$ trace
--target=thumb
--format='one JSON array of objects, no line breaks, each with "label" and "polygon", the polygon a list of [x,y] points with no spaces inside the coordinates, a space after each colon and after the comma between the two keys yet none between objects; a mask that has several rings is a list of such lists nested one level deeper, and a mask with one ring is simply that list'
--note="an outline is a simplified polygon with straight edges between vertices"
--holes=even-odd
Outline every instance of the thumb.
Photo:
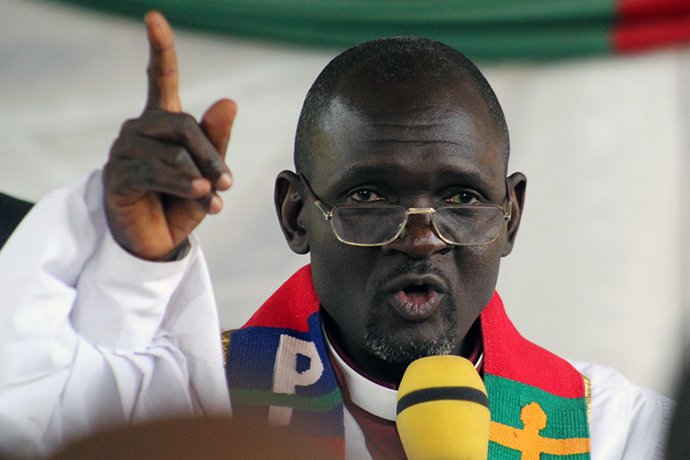
[{"label": "thumb", "polygon": [[221,158],[225,159],[226,152],[230,137],[232,127],[237,111],[237,106],[235,102],[229,99],[221,99],[211,106],[202,117],[200,124],[205,133],[218,152]]}]

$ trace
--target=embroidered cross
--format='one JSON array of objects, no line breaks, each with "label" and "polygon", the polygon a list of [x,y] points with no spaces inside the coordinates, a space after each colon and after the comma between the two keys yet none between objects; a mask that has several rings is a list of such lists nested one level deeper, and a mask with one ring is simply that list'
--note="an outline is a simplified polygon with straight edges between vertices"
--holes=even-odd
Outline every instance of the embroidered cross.
[{"label": "embroidered cross", "polygon": [[557,455],[569,455],[586,453],[590,451],[589,438],[554,439],[543,437],[538,433],[547,426],[547,416],[538,403],[534,402],[522,408],[520,418],[524,425],[523,429],[514,428],[510,426],[495,422],[491,422],[490,435],[490,440],[509,448],[521,451],[521,460],[539,460],[541,453]]}]

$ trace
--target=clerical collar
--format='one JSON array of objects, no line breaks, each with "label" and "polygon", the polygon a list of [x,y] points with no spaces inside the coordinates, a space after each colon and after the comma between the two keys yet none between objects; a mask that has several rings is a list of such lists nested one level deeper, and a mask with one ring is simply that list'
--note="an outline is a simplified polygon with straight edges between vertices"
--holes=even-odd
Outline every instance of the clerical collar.
[{"label": "clerical collar", "polygon": [[[355,369],[351,363],[346,362],[331,341],[329,334],[322,322],[322,331],[330,354],[345,380],[351,401],[360,408],[380,418],[394,422],[396,419],[397,389],[386,387],[371,380]],[[481,369],[483,358],[482,341],[479,337],[475,349],[468,359],[473,363],[476,369]]]}]

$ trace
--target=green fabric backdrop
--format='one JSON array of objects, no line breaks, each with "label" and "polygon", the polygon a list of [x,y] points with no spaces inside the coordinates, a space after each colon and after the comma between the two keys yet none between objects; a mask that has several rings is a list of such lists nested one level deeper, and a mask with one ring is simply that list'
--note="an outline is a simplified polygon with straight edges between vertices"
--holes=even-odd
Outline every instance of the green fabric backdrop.
[{"label": "green fabric backdrop", "polygon": [[[438,39],[462,51],[472,58],[483,60],[512,59],[550,59],[615,52],[614,33],[622,21],[621,13],[627,4],[635,4],[633,23],[637,25],[677,18],[690,19],[690,3],[677,0],[623,0],[617,5],[609,0],[279,0],[62,0],[67,2],[114,13],[140,18],[151,9],[158,9],[175,25],[235,35],[338,48],[345,48],[357,43],[382,36],[417,35]],[[685,28],[690,35],[690,20]],[[639,3],[645,6],[640,14]]]}]

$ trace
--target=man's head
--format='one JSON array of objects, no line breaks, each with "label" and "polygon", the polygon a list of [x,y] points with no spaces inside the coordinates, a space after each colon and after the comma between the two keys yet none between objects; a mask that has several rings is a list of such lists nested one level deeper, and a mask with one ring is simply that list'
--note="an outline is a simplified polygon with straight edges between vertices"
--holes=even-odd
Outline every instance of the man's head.
[{"label": "man's head", "polygon": [[401,236],[386,245],[371,247],[351,246],[339,240],[299,178],[294,173],[282,172],[276,182],[276,204],[284,233],[293,251],[301,253],[311,252],[313,283],[326,314],[327,326],[348,356],[364,371],[384,379],[397,380],[411,360],[431,354],[461,353],[465,336],[493,294],[501,257],[510,253],[521,215],[525,178],[519,173],[507,179],[508,135],[502,111],[490,86],[472,63],[455,50],[437,42],[414,38],[394,38],[365,43],[340,54],[326,67],[309,92],[300,118],[295,145],[295,164],[327,211],[337,205],[395,204],[406,208],[435,208],[450,204],[496,205],[506,209],[512,204],[512,216],[496,240],[483,245],[459,246],[446,243],[433,228],[430,214],[410,215]]}]

